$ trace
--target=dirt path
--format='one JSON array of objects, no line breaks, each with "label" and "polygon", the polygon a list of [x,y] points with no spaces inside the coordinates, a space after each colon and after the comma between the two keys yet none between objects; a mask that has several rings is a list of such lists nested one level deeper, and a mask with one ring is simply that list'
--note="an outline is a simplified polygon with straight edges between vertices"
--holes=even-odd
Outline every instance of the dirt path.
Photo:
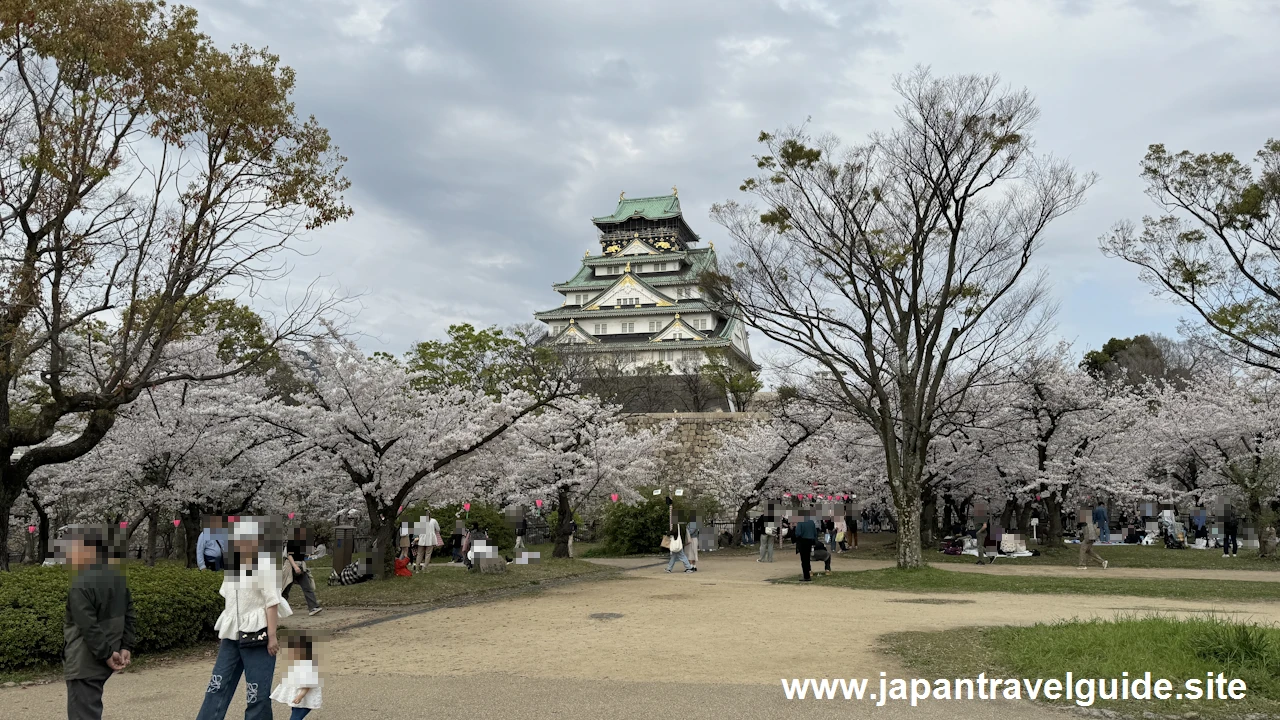
[{"label": "dirt path", "polygon": [[[1212,611],[1212,604],[1104,596],[1040,596],[988,593],[968,597],[974,602],[918,605],[919,595],[767,583],[767,579],[797,572],[793,557],[780,556],[774,565],[756,563],[752,558],[703,556],[701,573],[667,574],[650,559],[609,562],[632,569],[619,579],[554,588],[542,593],[466,607],[440,609],[337,635],[322,658],[326,674],[325,707],[317,717],[342,718],[466,717],[471,718],[651,718],[656,716],[710,718],[800,718],[833,711],[845,717],[924,718],[1041,718],[1059,714],[1024,702],[932,702],[913,709],[899,702],[877,709],[868,702],[831,701],[829,711],[812,701],[785,701],[778,681],[784,677],[909,677],[901,666],[876,650],[876,636],[888,631],[937,629],[976,624],[1016,624],[1157,609],[1176,612]],[[113,677],[107,688],[107,718],[151,719],[195,716],[211,664],[196,662]],[[6,716],[34,720],[64,717],[65,688],[57,684],[0,691]],[[1223,605],[1240,617],[1280,622],[1280,603]],[[864,563],[837,558],[836,567],[854,568]],[[1036,567],[1022,570],[1061,572],[1065,569]],[[239,717],[241,704],[233,704],[229,717]]]}]

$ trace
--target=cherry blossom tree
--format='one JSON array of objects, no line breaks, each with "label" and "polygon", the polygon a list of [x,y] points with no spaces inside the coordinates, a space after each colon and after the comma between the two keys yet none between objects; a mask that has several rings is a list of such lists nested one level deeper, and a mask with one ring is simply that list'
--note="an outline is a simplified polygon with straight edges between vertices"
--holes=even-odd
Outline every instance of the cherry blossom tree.
[{"label": "cherry blossom tree", "polygon": [[[332,473],[348,480],[347,487],[357,490],[368,513],[383,573],[389,572],[394,554],[399,508],[421,491],[422,482],[437,483],[449,477],[446,468],[504,436],[512,427],[574,391],[574,385],[555,363],[529,362],[515,390],[501,381],[492,387],[469,387],[423,381],[427,376],[386,355],[366,356],[352,343],[335,336],[314,342],[291,359],[304,388],[296,394],[297,405],[274,404],[262,416],[267,423],[310,445],[311,451],[328,463]],[[528,344],[528,353],[537,349]]]},{"label": "cherry blossom tree", "polygon": [[557,398],[536,414],[525,416],[504,438],[455,468],[455,472],[496,480],[490,491],[499,504],[532,504],[538,499],[552,499],[557,512],[557,525],[551,529],[555,540],[554,557],[568,557],[568,540],[574,513],[589,511],[610,502],[637,502],[640,498],[638,488],[654,485],[663,466],[661,456],[676,422],[669,421],[647,428],[630,426],[620,408],[592,395]]},{"label": "cherry blossom tree", "polygon": [[1169,500],[1187,499],[1198,504],[1239,497],[1252,518],[1257,521],[1280,493],[1280,390],[1273,374],[1263,371],[1234,372],[1228,369],[1205,367],[1183,388],[1151,388],[1148,395],[1155,407],[1147,436],[1159,473],[1164,480],[1163,493]]}]

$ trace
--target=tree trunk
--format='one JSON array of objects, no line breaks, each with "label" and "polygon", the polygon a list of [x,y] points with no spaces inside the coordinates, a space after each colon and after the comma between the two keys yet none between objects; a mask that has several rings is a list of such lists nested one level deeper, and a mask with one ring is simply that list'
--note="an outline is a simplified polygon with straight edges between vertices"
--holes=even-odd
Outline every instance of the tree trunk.
[{"label": "tree trunk", "polygon": [[1046,511],[1046,523],[1041,527],[1044,527],[1044,538],[1043,543],[1046,547],[1057,549],[1063,545],[1062,507],[1055,490],[1046,495],[1041,495]]},{"label": "tree trunk", "polygon": [[201,530],[202,513],[189,507],[181,516],[181,525],[185,541],[184,545],[185,567],[190,568],[197,568],[196,547]]},{"label": "tree trunk", "polygon": [[936,543],[935,539],[936,517],[936,498],[932,489],[924,489],[922,493],[920,523],[920,537],[921,547],[933,548]]},{"label": "tree trunk", "polygon": [[1018,532],[1022,535],[1024,539],[1029,539],[1030,535],[1030,523],[1032,512],[1032,503],[1028,501],[1022,504],[1018,520]]},{"label": "tree trunk", "polygon": [[569,493],[564,489],[558,489],[557,502],[557,522],[555,544],[552,557],[559,558],[569,558],[568,542],[571,532],[571,527],[573,515],[573,510],[570,504]]},{"label": "tree trunk", "polygon": [[1017,500],[1014,498],[1007,498],[1000,519],[1000,527],[1006,531],[1010,529],[1014,516],[1017,511]]},{"label": "tree trunk", "polygon": [[896,496],[902,500],[896,504],[897,514],[897,568],[918,568],[923,565],[921,545],[921,494],[914,488],[910,488]]},{"label": "tree trunk", "polygon": [[13,469],[0,467],[0,571],[6,571],[10,569],[9,560],[10,516],[13,506],[25,485],[25,478],[19,479]]},{"label": "tree trunk", "polygon": [[34,557],[36,564],[41,564],[49,557],[50,551],[50,518],[47,510],[37,503],[34,504],[38,517],[38,533],[37,546],[35,549]]},{"label": "tree trunk", "polygon": [[155,567],[156,559],[157,525],[157,510],[152,510],[148,516],[148,534],[146,554],[146,564],[151,567]]},{"label": "tree trunk", "polygon": [[943,495],[943,501],[942,524],[943,522],[942,532],[943,536],[951,534],[951,530],[955,523],[952,498],[948,495]]},{"label": "tree trunk", "polygon": [[755,507],[758,503],[754,501],[743,501],[738,508],[735,516],[735,520],[731,532],[738,542],[733,544],[742,544],[742,534],[741,530],[750,510]]}]

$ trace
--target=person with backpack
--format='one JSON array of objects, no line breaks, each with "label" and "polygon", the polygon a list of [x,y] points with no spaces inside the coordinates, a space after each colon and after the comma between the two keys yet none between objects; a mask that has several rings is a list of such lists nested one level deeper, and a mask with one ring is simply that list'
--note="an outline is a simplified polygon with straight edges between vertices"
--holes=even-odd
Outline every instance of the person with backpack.
[{"label": "person with backpack", "polygon": [[206,525],[198,537],[196,545],[196,555],[197,565],[201,570],[208,569],[222,572],[229,557],[229,542],[225,519],[219,516],[212,515],[206,517]]},{"label": "person with backpack", "polygon": [[110,563],[110,530],[105,527],[76,526],[72,528],[66,543],[67,559],[74,573],[68,596],[64,621],[64,673],[67,690],[67,712],[69,720],[100,720],[102,716],[104,685],[113,673],[123,671],[131,662],[131,653],[136,637],[136,613],[126,581],[118,566]]},{"label": "person with backpack", "polygon": [[806,512],[799,523],[795,527],[795,537],[796,553],[800,555],[803,582],[811,582],[811,554],[817,539],[817,528],[811,516]]}]

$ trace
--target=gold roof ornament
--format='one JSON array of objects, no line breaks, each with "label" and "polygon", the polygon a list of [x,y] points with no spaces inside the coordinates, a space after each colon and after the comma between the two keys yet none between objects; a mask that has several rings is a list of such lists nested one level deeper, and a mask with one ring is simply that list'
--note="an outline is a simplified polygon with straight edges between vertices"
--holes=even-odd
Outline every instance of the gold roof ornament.
[{"label": "gold roof ornament", "polygon": [[709,248],[713,250],[714,250],[714,243],[713,241],[709,241]]},{"label": "gold roof ornament", "polygon": [[576,320],[575,318],[571,318],[570,320],[570,324],[572,325],[576,324]]},{"label": "gold roof ornament", "polygon": [[631,271],[631,263],[632,262],[628,261],[625,267],[624,272],[630,273]]},{"label": "gold roof ornament", "polygon": [[672,187],[672,195],[674,196],[678,196],[678,190],[677,188],[674,184]]},{"label": "gold roof ornament", "polygon": [[625,191],[621,191],[619,195],[619,201],[621,201],[625,199]]},{"label": "gold roof ornament", "polygon": [[589,257],[590,253],[590,252],[589,248],[588,250],[584,251],[584,258]]},{"label": "gold roof ornament", "polygon": [[678,313],[675,314],[675,319],[680,319],[681,315]]}]

